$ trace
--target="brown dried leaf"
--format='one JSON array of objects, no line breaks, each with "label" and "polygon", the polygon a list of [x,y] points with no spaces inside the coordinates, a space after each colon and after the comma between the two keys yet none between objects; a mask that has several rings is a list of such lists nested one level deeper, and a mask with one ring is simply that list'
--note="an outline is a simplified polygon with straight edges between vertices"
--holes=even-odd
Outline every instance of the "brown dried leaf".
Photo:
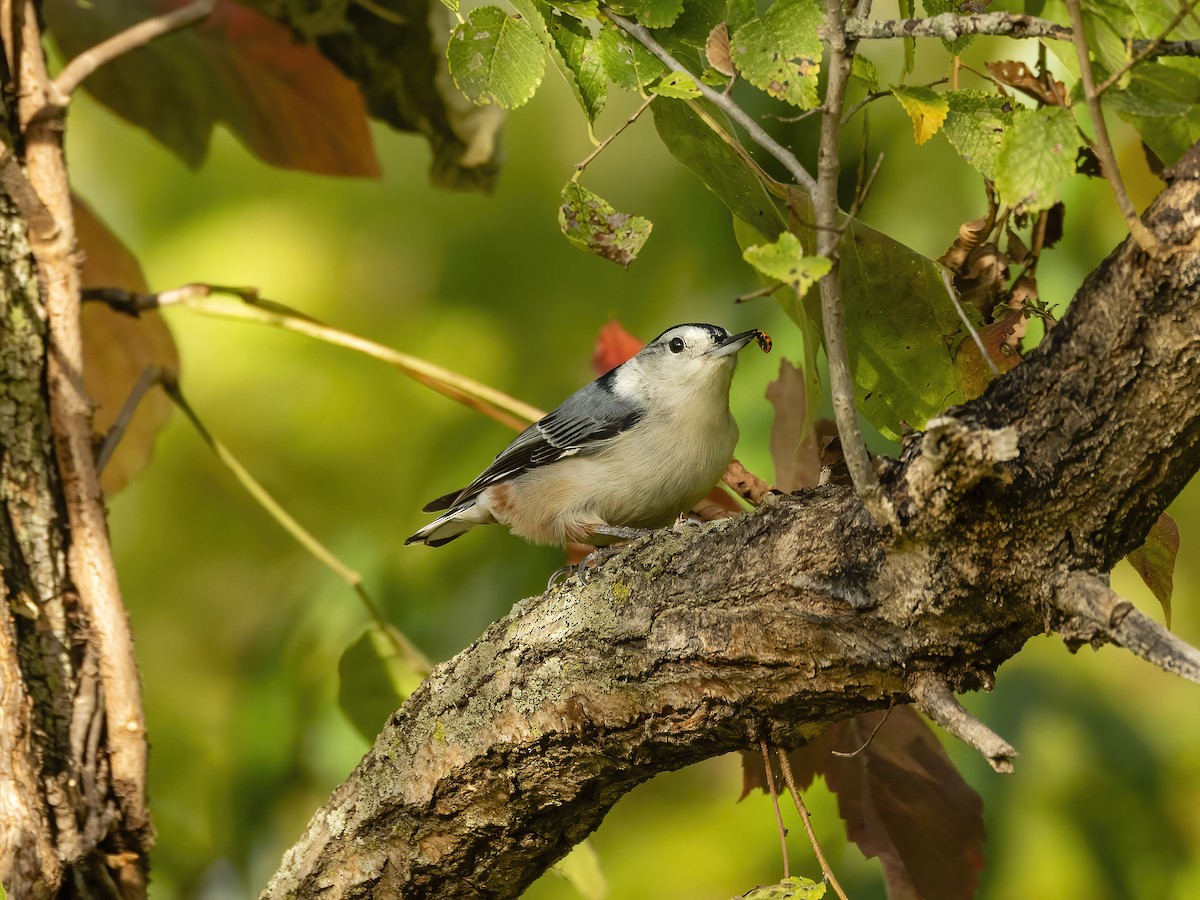
[{"label": "brown dried leaf", "polygon": [[[886,712],[868,713],[830,727],[810,744],[788,754],[799,788],[806,788],[818,774],[823,775],[830,790],[838,796],[839,813],[846,824],[848,834],[867,858],[878,856],[883,864],[889,898],[924,898],[928,900],[957,900],[972,896],[983,864],[982,846],[985,839],[981,799],[959,775],[930,727],[908,706],[901,706]],[[751,754],[743,754],[743,776],[746,793],[766,782],[761,757],[755,771]],[[864,748],[849,758],[832,755],[834,750],[849,753]]]},{"label": "brown dried leaf", "polygon": [[[156,366],[177,377],[179,368],[178,351],[166,323],[157,312],[148,312],[135,319],[98,303],[86,303],[82,311],[84,386],[95,405],[93,428],[101,436],[111,428],[139,378],[148,367]],[[87,206],[76,197],[74,207],[78,243],[84,254],[81,277],[83,287],[116,287],[142,293],[149,290],[137,259]],[[142,399],[119,444],[101,474],[101,487],[111,497],[146,467],[152,455],[156,436],[168,419],[173,405],[161,390],[152,389]]]},{"label": "brown dried leaf", "polygon": [[775,487],[789,493],[799,488],[813,486],[818,483],[821,467],[820,450],[814,428],[806,427],[808,416],[808,387],[803,369],[783,358],[778,378],[768,385],[765,395],[775,409],[770,438],[770,449],[775,471]]},{"label": "brown dried leaf", "polygon": [[[979,337],[1000,374],[1008,371],[1020,362],[1019,344],[1027,325],[1022,307],[1008,309],[1004,316],[996,322],[978,329]],[[959,345],[956,360],[963,372],[963,390],[965,399],[970,400],[981,396],[985,388],[996,376],[986,364],[974,339],[967,335]]]},{"label": "brown dried leaf", "polygon": [[734,77],[735,69],[731,57],[728,25],[723,21],[714,26],[707,38],[705,45],[705,55],[710,66],[714,69],[727,77]]},{"label": "brown dried leaf", "polygon": [[1035,76],[1024,62],[1014,61],[988,61],[985,66],[997,81],[1014,88],[1039,101],[1046,106],[1066,106],[1068,95],[1063,82],[1055,80],[1047,73],[1044,81]]},{"label": "brown dried leaf", "polygon": [[1127,555],[1127,559],[1163,607],[1166,625],[1170,628],[1171,616],[1171,602],[1173,590],[1173,571],[1180,543],[1178,527],[1173,518],[1164,511],[1151,529],[1143,545]]}]

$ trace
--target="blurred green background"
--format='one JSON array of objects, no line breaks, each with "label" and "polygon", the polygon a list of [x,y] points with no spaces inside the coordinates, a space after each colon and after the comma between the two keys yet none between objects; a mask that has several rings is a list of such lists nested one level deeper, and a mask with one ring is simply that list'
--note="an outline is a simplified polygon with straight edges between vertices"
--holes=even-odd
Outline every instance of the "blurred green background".
[{"label": "blurred green background", "polygon": [[[784,355],[800,361],[798,334],[769,299],[734,307],[732,297],[759,285],[737,251],[724,207],[662,149],[649,118],[627,131],[586,173],[583,182],[623,210],[650,217],[655,229],[642,255],[627,271],[574,249],[560,236],[555,216],[561,186],[591,148],[581,116],[562,81],[549,71],[543,89],[504,128],[506,167],[493,197],[444,194],[427,184],[428,153],[420,140],[378,129],[375,135],[386,175],[378,183],[326,179],[269,169],[220,132],[208,166],[194,174],[146,137],[82,97],[72,109],[68,147],[78,190],[138,255],[155,290],[197,280],[247,286],[334,324],[457,370],[548,409],[590,377],[589,358],[597,329],[614,316],[645,339],[682,320],[765,328],[775,337],[776,355],[744,354],[732,401],[743,432],[738,456],[752,469],[770,478],[766,389]],[[251,897],[262,887],[311,814],[368,748],[337,707],[338,659],[366,623],[355,596],[263,514],[177,414],[161,436],[152,468],[110,503],[119,568],[136,636],[152,744],[150,793],[158,835],[152,895],[157,899]],[[202,419],[301,521],[363,575],[391,619],[436,660],[454,655],[519,598],[538,592],[562,556],[487,528],[440,550],[400,545],[426,519],[420,505],[473,476],[512,437],[502,427],[423,388],[376,361],[285,333],[205,319],[178,309],[168,315],[182,354],[182,385]],[[1037,639],[1001,670],[995,692],[965,702],[1022,751],[1015,776],[1002,777],[950,740],[947,748],[985,801],[988,835],[982,898],[1192,898],[1200,895],[1200,690],[1112,649],[1070,655],[1056,638]],[[727,757],[655,780],[622,799],[593,838],[613,898],[725,898],[780,878],[779,849],[768,799],[755,795],[740,803],[738,761]],[[872,151],[887,153],[884,167],[863,213],[864,220],[934,258],[950,244],[960,223],[985,211],[979,181],[939,136],[919,149],[899,107],[889,100],[872,105]],[[1065,187],[1067,238],[1040,270],[1043,298],[1063,306],[1082,278],[1121,237],[1122,228],[1105,185],[1076,177]],[[817,785],[807,797],[831,864],[855,900],[884,896],[878,867],[845,843],[833,800]],[[1175,631],[1200,643],[1198,493],[1193,487],[1173,505],[1184,542],[1176,579]],[[1158,190],[1128,129],[1116,129],[1139,206]],[[820,876],[802,832],[791,815],[793,871]],[[1116,587],[1157,617],[1159,608],[1124,565]],[[552,872],[527,894],[538,899],[575,896]],[[634,106],[624,97],[600,118],[598,135],[616,128]]]}]

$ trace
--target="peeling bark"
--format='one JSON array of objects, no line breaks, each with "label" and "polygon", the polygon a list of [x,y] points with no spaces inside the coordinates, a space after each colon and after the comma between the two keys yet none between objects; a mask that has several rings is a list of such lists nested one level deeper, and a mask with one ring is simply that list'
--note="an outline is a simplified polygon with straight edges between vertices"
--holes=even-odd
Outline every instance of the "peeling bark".
[{"label": "peeling bark", "polygon": [[834,720],[916,699],[998,762],[1012,757],[1007,743],[957,717],[949,692],[991,687],[996,668],[1032,637],[1057,627],[1071,642],[1117,642],[1172,671],[1195,678],[1197,653],[1103,595],[1111,566],[1141,542],[1161,511],[1200,465],[1200,151],[1195,149],[1144,218],[1160,244],[1153,258],[1127,240],[1087,279],[1063,320],[1035,352],[975,401],[907,440],[900,459],[884,465],[880,480],[903,523],[894,536],[873,523],[848,488],[824,487],[770,500],[752,515],[636,540],[589,579],[523,601],[460,655],[440,666],[388,723],[360,765],[314,817],[262,897],[450,896],[513,897],[596,826],[619,796],[655,774],[766,740],[778,746],[796,746]]}]

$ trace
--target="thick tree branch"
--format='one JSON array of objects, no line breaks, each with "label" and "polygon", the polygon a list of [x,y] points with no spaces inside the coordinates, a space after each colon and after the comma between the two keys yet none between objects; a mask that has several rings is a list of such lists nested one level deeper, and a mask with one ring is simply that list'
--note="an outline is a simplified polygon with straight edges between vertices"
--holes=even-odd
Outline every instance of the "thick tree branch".
[{"label": "thick tree branch", "polygon": [[47,384],[55,449],[70,530],[67,558],[71,582],[77,592],[89,642],[95,649],[104,698],[99,702],[107,723],[106,748],[113,792],[120,808],[117,846],[124,851],[116,865],[117,877],[131,897],[144,892],[145,852],[151,840],[145,792],[147,746],[139,680],[128,621],[122,601],[108,537],[106,515],[93,457],[90,401],[83,387],[79,273],[75,253],[75,235],[69,183],[64,159],[62,122],[39,114],[48,101],[49,82],[36,7],[30,0],[14,4],[19,86],[17,94],[20,123],[25,135],[25,161],[29,183],[58,225],[51,235],[30,234],[30,244],[43,290],[48,327]]},{"label": "thick tree branch", "polygon": [[[912,436],[881,478],[906,528],[897,536],[875,524],[851,491],[836,487],[809,489],[794,497],[771,497],[754,514],[633,541],[581,586],[572,580],[551,593],[520,602],[469,649],[440,666],[389,722],[357,769],[315,816],[264,893],[264,897],[513,896],[597,825],[618,797],[654,774],[767,739],[774,747],[796,746],[836,719],[920,698],[937,717],[998,760],[1011,757],[1011,748],[960,719],[948,695],[991,684],[996,667],[1051,622],[1067,628],[1062,571],[1105,571],[1141,541],[1163,507],[1200,465],[1200,165],[1195,155],[1172,172],[1173,182],[1145,216],[1161,247],[1152,257],[1127,240],[1089,279],[1038,351],[951,417],[989,437],[979,445],[950,431]],[[1144,630],[1128,632],[1106,612],[1085,636],[1112,637],[1153,658]],[[967,451],[1002,439],[978,466]],[[924,502],[913,495],[920,492],[945,492],[944,502]]]}]

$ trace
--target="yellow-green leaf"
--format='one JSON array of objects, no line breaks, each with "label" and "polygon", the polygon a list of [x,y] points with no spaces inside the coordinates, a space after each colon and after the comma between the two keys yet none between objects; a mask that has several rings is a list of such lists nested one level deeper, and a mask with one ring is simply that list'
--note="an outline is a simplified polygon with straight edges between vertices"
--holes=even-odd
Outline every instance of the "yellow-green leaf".
[{"label": "yellow-green leaf", "polygon": [[700,91],[695,82],[690,75],[680,72],[673,72],[662,78],[656,85],[651,87],[651,92],[665,97],[677,99],[688,99],[700,97]]},{"label": "yellow-green leaf", "polygon": [[831,263],[829,259],[819,256],[806,256],[798,238],[790,232],[783,232],[775,243],[748,247],[743,254],[744,259],[765,276],[790,285],[801,294],[805,293],[812,284],[831,270]]},{"label": "yellow-green leaf", "polygon": [[918,145],[925,143],[939,130],[946,119],[949,109],[949,104],[945,97],[926,87],[908,87],[900,86],[892,89],[893,94],[912,121],[915,141]]}]

